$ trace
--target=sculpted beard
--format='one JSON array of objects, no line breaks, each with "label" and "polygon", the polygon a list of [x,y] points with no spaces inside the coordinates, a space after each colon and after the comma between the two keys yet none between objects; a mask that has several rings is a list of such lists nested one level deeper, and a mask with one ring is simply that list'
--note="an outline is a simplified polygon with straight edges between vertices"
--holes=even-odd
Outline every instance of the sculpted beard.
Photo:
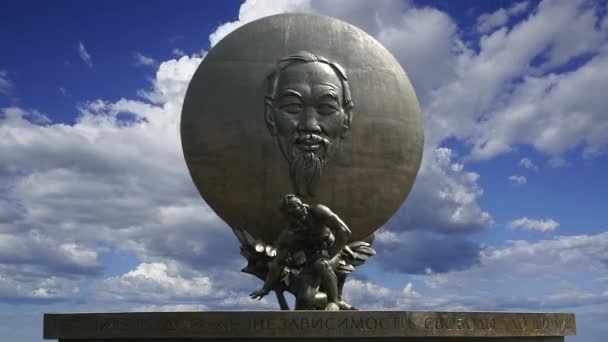
[{"label": "sculpted beard", "polygon": [[326,157],[329,152],[331,142],[326,138],[320,138],[318,143],[322,146],[318,149],[313,151],[305,151],[295,146],[300,141],[306,139],[299,135],[294,139],[295,143],[289,142],[280,139],[280,146],[289,163],[291,181],[295,192],[300,195],[308,197],[314,197],[318,195],[318,190],[320,181],[326,161]]},{"label": "sculpted beard", "polygon": [[296,193],[307,196],[316,196],[318,187],[325,162],[321,156],[318,156],[312,152],[305,152],[301,153],[297,153],[294,159],[290,163],[290,175],[293,182]]}]

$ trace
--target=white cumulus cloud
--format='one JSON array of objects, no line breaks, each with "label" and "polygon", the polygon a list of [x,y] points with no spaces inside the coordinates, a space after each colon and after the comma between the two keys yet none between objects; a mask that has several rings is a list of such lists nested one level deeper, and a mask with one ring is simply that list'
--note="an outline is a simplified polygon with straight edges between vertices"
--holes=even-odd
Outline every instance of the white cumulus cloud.
[{"label": "white cumulus cloud", "polygon": [[412,282],[408,282],[402,291],[404,293],[406,297],[411,298],[419,298],[420,296],[420,294],[413,290],[413,286]]},{"label": "white cumulus cloud", "polygon": [[[208,269],[231,263],[238,270],[238,245],[225,224],[205,205],[192,184],[182,155],[179,137],[179,117],[184,94],[190,78],[201,59],[185,56],[177,60],[162,62],[156,79],[146,94],[159,104],[123,98],[114,102],[97,100],[81,105],[79,117],[73,125],[40,121],[44,114],[15,107],[2,109],[0,120],[0,153],[4,157],[0,169],[0,181],[8,186],[0,189],[3,200],[0,212],[2,228],[7,230],[7,245],[0,254],[0,273],[17,284],[22,281],[33,287],[52,274],[70,274],[74,281],[101,270],[96,244],[102,242],[133,254],[139,259],[149,264],[171,260],[196,268],[213,256],[220,260],[210,265]],[[53,293],[52,288],[46,288],[37,293]],[[25,274],[36,274],[26,281]],[[123,119],[123,114],[128,114],[129,120]],[[227,259],[220,255],[233,255]],[[197,236],[191,240],[185,236]]]},{"label": "white cumulus cloud", "polygon": [[478,17],[477,22],[477,30],[482,33],[486,33],[496,28],[504,25],[508,22],[509,18],[522,13],[528,8],[529,3],[528,1],[524,1],[513,4],[510,8],[506,9],[501,8],[492,13],[485,13]]},{"label": "white cumulus cloud", "polygon": [[172,50],[172,54],[173,54],[178,57],[178,58],[186,55],[186,53],[182,50],[178,48],[176,48]]},{"label": "white cumulus cloud", "polygon": [[246,0],[240,7],[237,21],[228,22],[221,25],[209,36],[209,40],[212,47],[217,44],[220,40],[233,31],[243,25],[257,19],[271,15],[289,12],[306,12],[310,11],[310,1],[306,0],[250,0]]},{"label": "white cumulus cloud", "polygon": [[142,263],[135,269],[120,276],[107,278],[101,282],[97,290],[99,297],[105,297],[117,300],[123,300],[138,301],[152,303],[159,303],[171,301],[195,300],[202,301],[207,297],[214,295],[221,296],[223,290],[214,288],[210,278],[202,274],[185,278],[171,271],[166,264],[158,262],[156,263]]},{"label": "white cumulus cloud", "polygon": [[538,168],[531,159],[527,158],[523,158],[519,161],[519,165],[524,168],[536,171],[538,170]]},{"label": "white cumulus cloud", "polygon": [[483,194],[483,190],[478,183],[480,175],[474,172],[466,171],[463,164],[455,161],[454,151],[444,147],[426,151],[419,174],[407,202],[388,223],[387,227],[392,230],[410,230],[414,229],[431,230],[445,234],[476,231],[490,227],[493,222],[491,215],[481,209],[477,201]]},{"label": "white cumulus cloud", "polygon": [[512,175],[508,177],[508,180],[512,183],[510,184],[519,185],[523,185],[527,183],[527,180],[525,176],[519,175]]},{"label": "white cumulus cloud", "polygon": [[[606,74],[608,59],[607,31],[596,27],[597,18],[595,8],[579,1],[545,1],[539,4],[537,11],[526,20],[518,23],[510,30],[500,29],[490,35],[482,37],[480,54],[474,60],[472,72],[491,77],[485,87],[493,92],[484,94],[490,101],[472,110],[479,113],[486,112],[467,139],[472,143],[472,158],[487,159],[512,150],[515,144],[528,144],[549,155],[555,160],[560,160],[563,153],[582,144],[585,156],[600,153],[608,142],[608,138],[604,133],[608,123],[603,108],[601,90],[608,86]],[[592,56],[576,68],[561,72],[551,70],[583,55]],[[521,78],[522,82],[511,86],[515,76]]]},{"label": "white cumulus cloud", "polygon": [[584,272],[589,275],[608,275],[608,265],[604,262],[608,256],[608,232],[594,235],[559,236],[552,239],[533,242],[521,240],[511,241],[504,247],[488,247],[481,252],[481,262],[469,269],[425,276],[416,276],[416,279],[422,280],[428,285],[434,288],[447,289],[457,284],[459,291],[477,283],[477,291],[487,290],[491,291],[493,287],[520,281],[525,278],[532,277],[537,280],[558,281],[575,270],[579,273]]},{"label": "white cumulus cloud", "polygon": [[558,228],[560,224],[556,221],[552,219],[541,219],[539,220],[535,219],[531,219],[524,217],[511,221],[507,226],[512,229],[521,229],[534,230],[542,232],[553,232]]}]

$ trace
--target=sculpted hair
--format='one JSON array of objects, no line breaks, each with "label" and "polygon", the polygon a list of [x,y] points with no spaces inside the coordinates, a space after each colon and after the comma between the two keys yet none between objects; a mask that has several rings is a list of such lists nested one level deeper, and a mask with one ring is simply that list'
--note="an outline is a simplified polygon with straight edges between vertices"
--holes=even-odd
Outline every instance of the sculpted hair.
[{"label": "sculpted hair", "polygon": [[337,63],[330,61],[326,58],[306,51],[300,51],[283,58],[278,61],[273,72],[268,77],[268,86],[265,100],[266,104],[271,105],[276,94],[276,90],[280,76],[281,71],[291,66],[296,64],[317,62],[329,65],[341,81],[343,97],[342,100],[342,105],[345,111],[349,114],[354,106],[351,95],[346,74],[343,68]]},{"label": "sculpted hair", "polygon": [[300,200],[299,199],[295,194],[287,194],[281,199],[279,207],[281,211],[285,212],[287,209],[290,201],[294,199]]}]

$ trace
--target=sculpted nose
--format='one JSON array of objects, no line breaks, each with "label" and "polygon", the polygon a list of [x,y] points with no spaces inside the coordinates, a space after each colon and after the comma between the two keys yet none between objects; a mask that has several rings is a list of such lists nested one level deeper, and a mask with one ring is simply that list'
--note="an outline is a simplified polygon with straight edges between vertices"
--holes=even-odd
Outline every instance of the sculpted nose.
[{"label": "sculpted nose", "polygon": [[299,131],[312,132],[321,132],[321,128],[317,120],[317,114],[314,110],[309,108],[302,113],[298,126]]}]

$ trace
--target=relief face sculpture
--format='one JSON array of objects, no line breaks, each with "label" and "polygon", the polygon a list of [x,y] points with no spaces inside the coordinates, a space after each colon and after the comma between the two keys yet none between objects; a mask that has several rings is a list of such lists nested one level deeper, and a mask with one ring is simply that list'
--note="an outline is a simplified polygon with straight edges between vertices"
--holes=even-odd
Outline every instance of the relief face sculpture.
[{"label": "relief face sculpture", "polygon": [[313,53],[302,51],[279,60],[274,71],[268,76],[268,89],[265,101],[265,119],[271,135],[276,136],[280,150],[289,164],[292,186],[297,194],[306,197],[315,197],[318,193],[318,187],[325,165],[338,148],[341,140],[347,134],[352,118],[353,102],[351,98],[346,75],[343,68],[339,65]]}]

